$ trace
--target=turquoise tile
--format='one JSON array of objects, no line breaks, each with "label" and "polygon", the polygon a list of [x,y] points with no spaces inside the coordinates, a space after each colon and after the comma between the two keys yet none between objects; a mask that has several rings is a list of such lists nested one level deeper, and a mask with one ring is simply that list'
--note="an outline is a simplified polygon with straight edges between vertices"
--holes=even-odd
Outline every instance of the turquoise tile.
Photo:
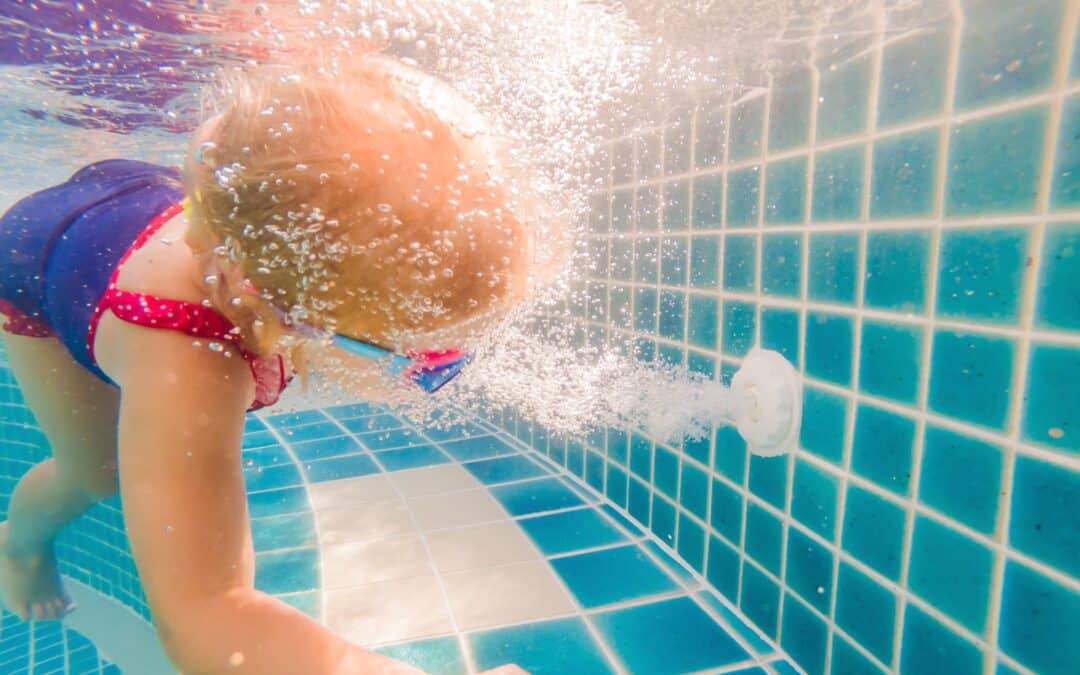
[{"label": "turquoise tile", "polygon": [[965,16],[956,83],[956,110],[966,110],[1040,91],[1050,87],[1057,52],[1058,36],[1063,19],[1064,0],[1033,0],[1020,5],[1003,3],[998,0],[965,0]]},{"label": "turquoise tile", "polygon": [[1025,227],[996,227],[952,230],[944,231],[941,238],[936,313],[941,317],[1015,324],[1019,319],[1020,294],[1028,251],[1029,230]]},{"label": "turquoise tile", "polygon": [[474,633],[468,637],[478,670],[487,670],[501,665],[513,663],[532,675],[572,673],[592,674],[615,673],[581,618],[572,617]]},{"label": "turquoise tile", "polygon": [[550,563],[583,608],[592,608],[618,602],[676,590],[676,583],[666,574],[636,546],[629,545],[552,559]]},{"label": "turquoise tile", "polygon": [[628,497],[628,504],[627,509],[631,517],[644,524],[648,524],[650,519],[651,499],[650,491],[648,485],[635,478],[631,477],[629,482]]},{"label": "turquoise tile", "polygon": [[994,531],[1002,478],[1003,454],[1001,448],[970,437],[944,429],[928,425],[926,429],[918,490],[919,501],[970,527],[989,535]]},{"label": "turquoise tile", "polygon": [[715,350],[717,346],[718,300],[715,296],[702,296],[692,295],[689,299],[688,342],[693,345],[704,349]]},{"label": "turquoise tile", "polygon": [[735,429],[729,426],[717,428],[716,437],[716,447],[713,459],[713,466],[721,474],[738,484],[743,484],[746,462],[747,450],[745,442]]},{"label": "turquoise tile", "polygon": [[358,402],[327,408],[323,411],[335,419],[341,420],[378,415],[386,412],[387,408],[381,404],[365,402]]},{"label": "turquoise tile", "polygon": [[248,495],[249,516],[254,519],[265,517],[311,511],[307,496],[307,490],[303,487],[289,488],[269,491]]},{"label": "turquoise tile", "polygon": [[1009,526],[1009,545],[1073,577],[1080,576],[1080,528],[1076,514],[1080,512],[1080,473],[1019,455],[1016,460]]},{"label": "turquoise tile", "polygon": [[723,285],[724,290],[748,292],[753,292],[755,284],[757,237],[753,235],[726,235],[724,243]]},{"label": "turquoise tile", "polygon": [[337,424],[328,421],[324,422],[319,422],[297,426],[282,427],[279,431],[281,437],[289,444],[296,442],[329,438],[343,435],[342,429]]},{"label": "turquoise tile", "polygon": [[780,590],[778,585],[749,562],[744,562],[742,566],[742,580],[739,607],[743,614],[747,618],[755,625],[770,639],[776,639],[778,632],[779,607],[780,603]]},{"label": "turquoise tile", "polygon": [[1075,665],[1080,662],[1080,641],[1076,640],[1076,626],[1080,624],[1080,594],[1065,588],[1035,571],[1016,562],[1008,561],[1005,568],[999,636],[999,644],[1002,651],[1041,675],[1067,675],[1075,672]]},{"label": "turquoise tile", "polygon": [[[1080,173],[1080,103],[1080,96],[1073,96],[1065,102],[1062,110],[1061,125],[1057,136],[1058,142],[1055,152],[1055,159],[1051,200],[1051,206],[1056,210],[1080,207],[1080,187],[1077,178]],[[1080,47],[1076,51],[1076,58],[1080,59]]]},{"label": "turquoise tile", "polygon": [[256,554],[255,565],[255,587],[266,593],[281,594],[319,589],[319,552],[315,547],[285,551]]},{"label": "turquoise tile", "polygon": [[882,139],[874,142],[870,213],[872,219],[884,219],[908,217],[929,216],[934,205],[934,192],[938,145],[938,130],[934,128],[907,133]]},{"label": "turquoise tile", "polygon": [[763,307],[761,311],[761,347],[779,352],[783,357],[798,367],[799,363],[799,338],[800,334],[799,315],[797,310]]},{"label": "turquoise tile", "polygon": [[810,233],[808,295],[811,300],[849,304],[853,303],[855,299],[857,268],[859,253],[859,233]]},{"label": "turquoise tile", "polygon": [[610,211],[611,201],[611,197],[610,193],[605,192],[603,193],[594,193],[589,196],[588,227],[589,232],[596,233],[608,233],[611,223],[611,215]]},{"label": "turquoise tile", "polygon": [[684,173],[690,169],[691,161],[690,116],[685,114],[680,116],[664,130],[664,175],[671,175]]},{"label": "turquoise tile", "polygon": [[327,417],[319,410],[306,410],[280,414],[272,415],[264,419],[273,427],[279,429],[284,429],[318,423],[327,423]]},{"label": "turquoise tile", "polygon": [[692,672],[735,664],[750,657],[745,650],[689,598],[683,597],[597,614],[592,617],[597,629],[626,667],[629,672],[660,675]]},{"label": "turquoise tile", "polygon": [[722,481],[712,478],[712,500],[710,506],[710,515],[709,524],[718,533],[732,543],[741,545],[741,541],[743,518],[743,495],[737,490],[731,487]]},{"label": "turquoise tile", "polygon": [[748,484],[751,493],[757,496],[778,509],[782,510],[786,508],[786,488],[788,481],[788,463],[784,457],[767,457],[752,455],[750,461]]},{"label": "turquoise tile", "polygon": [[[385,451],[377,454],[377,461],[388,471],[396,471],[448,463],[451,461],[449,457],[435,446],[426,445]],[[483,460],[487,461],[499,461],[497,460]]]},{"label": "turquoise tile", "polygon": [[863,192],[863,173],[865,146],[857,145],[818,153],[815,158],[812,206],[812,218],[814,222],[854,221],[860,218]]},{"label": "turquoise tile", "polygon": [[320,482],[361,476],[379,472],[379,468],[369,454],[364,453],[308,462],[303,465],[309,482]]},{"label": "turquoise tile", "polygon": [[768,152],[773,153],[805,144],[809,136],[809,121],[811,105],[811,95],[810,86],[812,75],[809,68],[801,68],[772,83],[769,115]]},{"label": "turquoise tile", "polygon": [[650,334],[655,334],[657,327],[658,293],[654,288],[634,288],[634,330]]},{"label": "turquoise tile", "polygon": [[[666,345],[662,344],[657,347],[657,361],[677,369],[685,367],[686,357],[686,350],[680,346]],[[667,338],[668,334],[662,333]]]},{"label": "turquoise tile", "polygon": [[1028,108],[957,125],[950,131],[949,168],[945,199],[945,215],[956,216],[1027,212],[1035,208],[1042,163],[1043,141],[1048,111],[1045,106]]},{"label": "turquoise tile", "polygon": [[723,160],[726,141],[726,106],[716,106],[696,109],[694,155],[694,164],[697,169],[719,165]]},{"label": "turquoise tile", "polygon": [[654,452],[653,482],[656,489],[674,500],[677,496],[680,460],[679,456],[671,450],[657,443]]},{"label": "turquoise tile", "polygon": [[956,531],[921,515],[916,517],[912,537],[908,585],[912,591],[977,635],[981,635],[986,625],[988,604],[991,593],[991,578],[994,554],[990,549]]},{"label": "turquoise tile", "polygon": [[467,462],[461,466],[486,485],[516,481],[547,475],[548,471],[524,455],[513,455],[509,456]]},{"label": "turquoise tile", "polygon": [[863,320],[860,354],[859,387],[861,391],[905,403],[915,404],[922,363],[924,332],[921,328],[898,325],[893,323]]},{"label": "turquoise tile", "polygon": [[611,230],[614,232],[628,232],[633,231],[634,227],[633,192],[630,188],[613,191],[610,208],[611,212],[610,221]]},{"label": "turquoise tile", "polygon": [[926,285],[929,274],[929,259],[930,233],[923,231],[903,231],[899,232],[868,232],[864,292],[864,304],[868,307],[921,314],[925,311],[927,290]]},{"label": "turquoise tile", "polygon": [[896,598],[893,593],[846,563],[841,563],[836,596],[836,624],[883,663],[890,663],[893,655]]},{"label": "turquoise tile", "polygon": [[731,115],[731,128],[729,138],[729,163],[760,156],[764,125],[764,111],[765,95],[759,95],[737,104],[733,107]]},{"label": "turquoise tile", "polygon": [[[711,423],[704,431],[703,435],[699,437],[689,437],[684,438],[683,450],[688,456],[709,467],[715,430]],[[704,373],[708,380],[713,380],[715,373],[715,359],[709,359],[708,373]],[[689,367],[691,372],[702,372],[701,368],[695,368],[692,362]]]},{"label": "turquoise tile", "polygon": [[585,480],[588,485],[600,493],[604,492],[605,462],[603,457],[600,453],[590,450],[586,450],[585,455]]},{"label": "turquoise tile", "polygon": [[900,496],[909,495],[915,438],[916,423],[913,419],[869,404],[859,404],[857,408],[851,460],[851,468],[855,473]]},{"label": "turquoise tile", "polygon": [[780,297],[799,298],[801,291],[802,234],[765,234],[762,239],[762,252],[761,289],[763,294]]},{"label": "turquoise tile", "polygon": [[661,176],[662,139],[658,131],[649,131],[638,135],[634,139],[634,164],[638,180],[642,181]]},{"label": "turquoise tile", "polygon": [[868,100],[871,89],[871,72],[872,60],[868,55],[838,66],[834,69],[826,69],[820,74],[816,137],[818,142],[834,138],[856,134],[865,130],[867,123]]},{"label": "turquoise tile", "polygon": [[823,675],[825,666],[828,628],[824,621],[808,609],[791,594],[787,594],[784,603],[783,622],[780,645],[794,660],[807,675]]},{"label": "turquoise tile", "polygon": [[666,545],[670,547],[675,547],[675,536],[676,516],[675,507],[658,493],[654,493],[651,500],[651,517],[649,523],[651,531]]},{"label": "turquoise tile", "polygon": [[497,436],[489,435],[451,441],[443,441],[438,444],[445,452],[458,461],[469,461],[519,453],[519,449],[511,445]]},{"label": "turquoise tile", "polygon": [[1080,290],[1080,223],[1046,224],[1043,248],[1040,258],[1039,280],[1036,299],[1035,322],[1039,327],[1051,329],[1080,330]]},{"label": "turquoise tile", "polygon": [[900,674],[920,675],[924,673],[947,673],[958,675],[980,675],[983,671],[981,650],[910,603],[906,608],[901,643]]},{"label": "turquoise tile", "polygon": [[616,141],[612,148],[610,157],[613,183],[617,185],[628,182],[632,179],[634,172],[635,153],[634,148],[634,139],[627,137]]},{"label": "turquoise tile", "polygon": [[605,494],[611,502],[624,509],[627,504],[628,477],[626,471],[611,463],[609,463],[606,468]]},{"label": "turquoise tile", "polygon": [[764,509],[751,502],[747,506],[745,540],[745,547],[746,553],[763,567],[775,575],[779,576],[782,556],[782,542],[783,526],[780,520]]},{"label": "turquoise tile", "polygon": [[632,239],[614,238],[610,242],[609,263],[610,261],[609,275],[611,279],[623,281],[629,281],[633,279],[633,243]]},{"label": "turquoise tile", "polygon": [[315,525],[311,513],[296,513],[276,517],[259,519],[252,521],[251,528],[255,552],[262,552],[280,549],[316,546],[318,542],[315,533]]},{"label": "turquoise tile", "polygon": [[855,649],[850,642],[835,632],[832,639],[832,654],[830,675],[877,675],[885,672],[876,664],[868,659],[860,652]]},{"label": "turquoise tile", "polygon": [[723,174],[715,173],[696,177],[693,180],[693,220],[692,225],[693,229],[710,230],[719,229],[721,224],[721,211],[723,204]]},{"label": "turquoise tile", "polygon": [[680,231],[685,230],[689,227],[690,207],[690,180],[680,180],[663,184],[663,230],[668,231]]},{"label": "turquoise tile", "polygon": [[736,549],[715,536],[709,536],[708,553],[705,576],[709,584],[733,603],[737,601],[740,559]]},{"label": "turquoise tile", "polygon": [[683,341],[685,337],[686,311],[687,298],[685,293],[664,290],[660,293],[659,316],[659,336],[679,342]]},{"label": "turquoise tile", "polygon": [[654,232],[660,229],[662,213],[662,204],[659,186],[640,187],[634,193],[634,203],[632,213],[623,220],[629,224],[616,229],[621,231]]},{"label": "turquoise tile", "polygon": [[1080,348],[1034,343],[1029,359],[1027,394],[1024,406],[1022,432],[1025,439],[1074,453],[1080,453],[1080,417],[1077,413],[1077,403],[1080,399]]},{"label": "turquoise tile", "polygon": [[656,283],[659,278],[659,240],[654,237],[640,237],[634,241],[634,280],[643,283]]},{"label": "turquoise tile", "polygon": [[246,489],[249,493],[253,493],[301,485],[303,483],[303,479],[295,464],[290,463],[281,465],[248,469],[243,471]]},{"label": "turquoise tile", "polygon": [[946,84],[946,73],[951,45],[950,26],[944,25],[924,28],[905,39],[886,45],[882,54],[878,108],[878,126],[883,127],[942,113],[944,104]]},{"label": "turquoise tile", "polygon": [[687,269],[688,243],[685,237],[665,237],[660,243],[660,281],[666,285],[673,286],[685,286],[687,282]]},{"label": "turquoise tile", "polygon": [[679,504],[692,514],[704,521],[707,517],[708,485],[708,477],[705,472],[688,462],[683,461],[680,472]]},{"label": "turquoise tile", "polygon": [[845,430],[847,425],[848,401],[837,394],[806,384],[803,391],[803,411],[800,435],[800,447],[838,465],[842,462]]},{"label": "turquoise tile", "polygon": [[257,431],[245,432],[242,439],[242,449],[246,450],[269,446],[278,444],[277,437],[269,430]]},{"label": "turquoise tile", "polygon": [[791,512],[793,518],[811,530],[828,540],[832,540],[836,531],[837,506],[840,483],[838,478],[801,459],[796,459],[792,489]]},{"label": "turquoise tile", "polygon": [[632,433],[630,443],[630,469],[636,475],[650,482],[652,481],[653,452],[653,444],[649,439]]},{"label": "turquoise tile", "polygon": [[858,560],[893,581],[899,581],[902,560],[906,513],[903,509],[873,493],[848,483],[846,493],[842,537],[842,548]]},{"label": "turquoise tile", "polygon": [[764,209],[764,221],[768,224],[797,224],[805,221],[806,205],[806,188],[807,160],[805,156],[769,163],[766,169],[766,189]]},{"label": "turquoise tile", "polygon": [[632,300],[631,288],[623,286],[612,286],[609,292],[609,314],[611,318],[612,326],[625,329],[630,329],[633,321]]},{"label": "turquoise tile", "polygon": [[749,303],[733,301],[723,302],[723,324],[722,352],[727,355],[734,356],[744,356],[754,343],[755,319],[754,305]]},{"label": "turquoise tile", "polygon": [[1004,430],[1008,405],[1015,345],[1008,339],[958,333],[940,330],[935,332],[930,377],[929,407],[934,412],[984,426]]},{"label": "turquoise tile", "polygon": [[690,245],[690,284],[692,288],[711,289],[717,288],[719,279],[719,235],[711,236],[696,236],[691,238]]},{"label": "turquoise tile", "polygon": [[834,554],[831,548],[822,545],[796,528],[789,528],[786,555],[785,584],[804,600],[826,615],[830,615],[830,607],[833,582],[832,572],[834,561]]},{"label": "turquoise tile", "polygon": [[751,227],[757,225],[759,216],[759,196],[761,176],[761,166],[752,166],[729,173],[728,177],[726,199],[726,227],[732,228],[745,227]]},{"label": "turquoise tile", "polygon": [[825,314],[820,312],[808,312],[806,323],[805,369],[807,374],[843,386],[850,386],[851,380],[854,322],[851,317]]},{"label": "turquoise tile", "polygon": [[490,492],[513,517],[585,505],[583,498],[568,487],[556,477],[491,487]]},{"label": "turquoise tile", "polygon": [[439,675],[466,675],[468,671],[461,653],[458,639],[454,636],[449,636],[424,640],[420,640],[388,646],[376,647],[376,652],[408,664],[424,672]]},{"label": "turquoise tile", "polygon": [[677,539],[677,550],[680,557],[696,571],[704,572],[705,531],[702,527],[684,512],[680,512],[678,516]]},{"label": "turquoise tile", "polygon": [[[689,585],[696,586],[697,584],[692,575],[667,548],[661,546],[654,541],[646,539],[642,542],[642,546],[646,552],[651,554],[653,558],[659,561],[661,566],[667,573],[678,581],[685,585]],[[666,543],[669,548],[674,549],[675,547],[674,540],[670,543]]]},{"label": "turquoise tile", "polygon": [[[364,447],[372,451],[377,451],[428,444],[428,442],[418,431],[410,428],[402,428],[365,433],[356,433],[354,429],[349,429],[354,432],[356,437]],[[347,427],[351,421],[344,422]]]},{"label": "turquoise tile", "polygon": [[380,415],[365,416],[361,419],[351,418],[343,421],[343,425],[351,432],[360,434],[369,432],[382,431],[405,428],[410,427],[405,421],[395,415],[387,414],[378,414]]}]

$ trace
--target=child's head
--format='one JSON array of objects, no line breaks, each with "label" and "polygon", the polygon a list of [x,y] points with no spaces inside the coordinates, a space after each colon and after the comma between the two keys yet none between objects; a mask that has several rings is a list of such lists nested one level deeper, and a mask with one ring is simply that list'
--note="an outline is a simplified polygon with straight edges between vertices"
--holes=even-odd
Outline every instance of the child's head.
[{"label": "child's head", "polygon": [[[233,299],[234,309],[250,304],[255,325],[269,324],[253,305],[270,304],[296,318],[389,347],[434,346],[415,342],[416,335],[453,334],[464,324],[495,313],[523,294],[530,239],[500,178],[498,161],[458,99],[437,82],[378,58],[366,57],[359,66],[333,75],[272,69],[228,77],[218,113],[195,133],[185,166],[185,180],[192,205],[192,236],[214,246],[262,296]],[[255,347],[269,351],[278,335],[254,331]]]}]

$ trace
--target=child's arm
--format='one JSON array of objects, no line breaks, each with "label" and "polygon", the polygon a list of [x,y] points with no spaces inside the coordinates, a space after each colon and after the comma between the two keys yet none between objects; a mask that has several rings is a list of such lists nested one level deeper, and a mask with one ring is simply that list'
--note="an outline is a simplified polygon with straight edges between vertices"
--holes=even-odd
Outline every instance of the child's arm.
[{"label": "child's arm", "polygon": [[240,457],[244,410],[253,393],[249,366],[235,352],[230,358],[192,344],[192,339],[175,332],[148,330],[105,318],[98,341],[124,348],[99,351],[102,366],[122,387],[119,429],[119,460],[123,506],[130,542],[160,637],[174,664],[188,675],[218,673],[286,674],[415,673],[414,669],[387,658],[357,648],[284,603],[253,589],[253,555]]}]

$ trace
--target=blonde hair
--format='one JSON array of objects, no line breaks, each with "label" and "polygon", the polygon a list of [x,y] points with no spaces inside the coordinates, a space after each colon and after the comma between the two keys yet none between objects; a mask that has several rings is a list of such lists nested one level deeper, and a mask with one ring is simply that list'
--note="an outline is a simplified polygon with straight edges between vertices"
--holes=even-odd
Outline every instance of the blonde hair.
[{"label": "blonde hair", "polygon": [[188,161],[184,174],[194,219],[220,242],[219,253],[229,258],[258,291],[259,297],[239,295],[223,310],[243,330],[245,342],[260,354],[275,351],[280,335],[276,312],[381,344],[402,334],[433,332],[493,311],[518,294],[528,259],[528,235],[509,205],[507,190],[493,171],[489,151],[469,140],[476,130],[459,128],[424,101],[423,77],[370,56],[351,69],[331,75],[322,71],[273,68],[232,72],[223,77],[213,137],[199,148],[199,161]]}]

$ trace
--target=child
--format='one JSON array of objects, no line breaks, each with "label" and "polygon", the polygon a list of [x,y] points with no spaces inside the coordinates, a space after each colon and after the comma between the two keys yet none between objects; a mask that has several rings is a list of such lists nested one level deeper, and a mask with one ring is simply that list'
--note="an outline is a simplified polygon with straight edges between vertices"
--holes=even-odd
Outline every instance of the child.
[{"label": "child", "polygon": [[0,591],[5,606],[23,619],[58,619],[70,608],[57,569],[51,542],[66,523],[119,488],[130,543],[161,641],[174,664],[185,673],[325,673],[416,672],[407,666],[352,646],[293,608],[253,589],[253,557],[240,455],[245,411],[275,402],[295,367],[302,370],[301,338],[317,333],[347,347],[391,351],[412,360],[411,373],[447,368],[456,375],[468,331],[523,297],[530,241],[489,149],[453,121],[453,104],[434,82],[370,56],[348,73],[264,71],[231,77],[220,112],[194,132],[182,172],[139,162],[113,159],[83,168],[65,183],[24,198],[0,220],[0,309],[7,317],[4,345],[25,398],[52,447],[53,457],[30,469],[12,495],[7,522],[0,525]]}]

